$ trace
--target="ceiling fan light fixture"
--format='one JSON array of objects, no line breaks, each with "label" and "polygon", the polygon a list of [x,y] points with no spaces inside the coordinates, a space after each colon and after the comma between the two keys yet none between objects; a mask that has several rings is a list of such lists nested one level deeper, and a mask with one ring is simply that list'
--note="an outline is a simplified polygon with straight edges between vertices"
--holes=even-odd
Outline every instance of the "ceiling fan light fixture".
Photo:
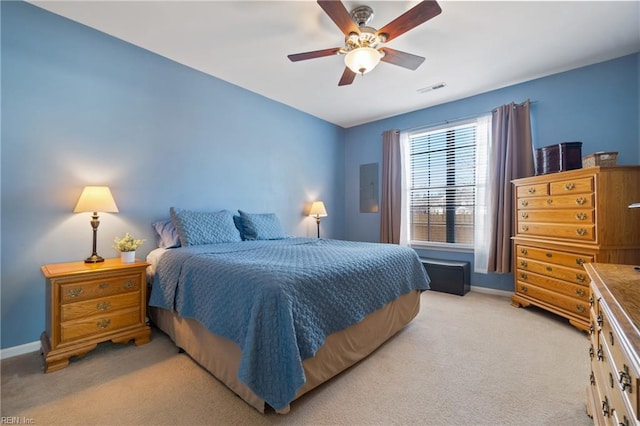
[{"label": "ceiling fan light fixture", "polygon": [[374,69],[380,61],[382,54],[377,50],[370,47],[359,47],[347,53],[345,57],[345,65],[355,73],[364,74],[369,72]]}]

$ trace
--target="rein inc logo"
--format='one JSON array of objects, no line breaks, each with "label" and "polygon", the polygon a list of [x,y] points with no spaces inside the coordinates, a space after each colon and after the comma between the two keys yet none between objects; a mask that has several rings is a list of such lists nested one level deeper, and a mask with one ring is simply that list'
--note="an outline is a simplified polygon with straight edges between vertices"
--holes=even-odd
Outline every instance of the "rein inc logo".
[{"label": "rein inc logo", "polygon": [[0,417],[0,424],[22,425],[23,424],[28,425],[32,425],[36,424],[36,423],[35,419],[27,417],[11,416],[4,416]]}]

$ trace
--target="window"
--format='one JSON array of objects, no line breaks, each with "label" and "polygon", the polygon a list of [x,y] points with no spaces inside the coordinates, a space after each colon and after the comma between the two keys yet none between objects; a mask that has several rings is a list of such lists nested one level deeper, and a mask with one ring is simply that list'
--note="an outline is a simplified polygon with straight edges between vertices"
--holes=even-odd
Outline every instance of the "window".
[{"label": "window", "polygon": [[474,227],[476,183],[476,171],[477,121],[475,120],[449,124],[444,127],[417,130],[408,133],[410,170],[408,178],[409,224],[410,240],[412,244],[426,243],[435,245],[444,244],[453,244],[471,248],[474,241]]}]

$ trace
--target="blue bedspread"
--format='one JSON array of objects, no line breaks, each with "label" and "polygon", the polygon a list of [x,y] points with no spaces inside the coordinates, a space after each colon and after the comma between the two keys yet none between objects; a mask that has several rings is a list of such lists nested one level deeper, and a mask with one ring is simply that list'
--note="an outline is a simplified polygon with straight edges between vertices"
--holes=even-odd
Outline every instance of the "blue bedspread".
[{"label": "blue bedspread", "polygon": [[305,238],[290,238],[276,241],[252,241],[188,247],[170,250],[159,260],[149,305],[177,311],[181,316],[196,319],[211,332],[227,338],[238,344],[242,351],[238,378],[275,409],[285,408],[294,398],[298,389],[306,382],[301,361],[314,355],[328,335],[354,324],[398,297],[413,290],[429,289],[429,280],[414,250],[396,245]]}]

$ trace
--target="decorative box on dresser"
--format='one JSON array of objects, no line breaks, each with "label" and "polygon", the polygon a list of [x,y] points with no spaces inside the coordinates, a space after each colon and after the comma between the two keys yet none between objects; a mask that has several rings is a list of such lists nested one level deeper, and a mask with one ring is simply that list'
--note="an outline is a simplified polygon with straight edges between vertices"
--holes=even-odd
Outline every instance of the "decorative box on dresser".
[{"label": "decorative box on dresser", "polygon": [[517,306],[535,305],[567,318],[574,326],[585,331],[589,331],[589,280],[582,264],[597,262],[601,263],[640,264],[640,214],[627,206],[640,200],[640,166],[618,166],[614,167],[592,167],[513,180],[516,195],[514,248],[515,270],[515,291],[512,297],[512,305]]},{"label": "decorative box on dresser", "polygon": [[589,352],[591,369],[587,391],[587,412],[596,425],[640,425],[640,271],[629,265],[601,264],[586,264],[585,268],[591,279],[590,340]]},{"label": "decorative box on dresser", "polygon": [[149,264],[145,262],[123,263],[117,258],[98,263],[75,262],[44,265],[41,269],[46,279],[46,329],[41,336],[42,353],[45,361],[44,372],[51,372],[65,368],[72,356],[81,356],[94,349],[98,343],[110,340],[116,343],[125,343],[134,338],[136,346],[150,342],[150,328],[146,322],[146,268]]}]

